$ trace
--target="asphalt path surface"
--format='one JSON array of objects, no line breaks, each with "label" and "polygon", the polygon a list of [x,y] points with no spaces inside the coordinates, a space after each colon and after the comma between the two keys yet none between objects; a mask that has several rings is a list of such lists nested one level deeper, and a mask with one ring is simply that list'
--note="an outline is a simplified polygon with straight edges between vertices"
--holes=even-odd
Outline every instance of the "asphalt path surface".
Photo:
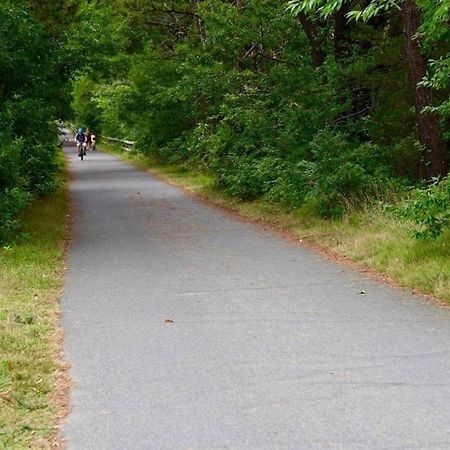
[{"label": "asphalt path surface", "polygon": [[62,433],[70,449],[450,449],[450,311],[373,280],[285,239],[186,195],[180,190],[101,152],[89,153],[83,162],[76,157],[74,147],[66,147],[72,178],[70,192],[73,201],[72,240],[62,304],[65,354],[75,384],[71,397],[71,411]]}]

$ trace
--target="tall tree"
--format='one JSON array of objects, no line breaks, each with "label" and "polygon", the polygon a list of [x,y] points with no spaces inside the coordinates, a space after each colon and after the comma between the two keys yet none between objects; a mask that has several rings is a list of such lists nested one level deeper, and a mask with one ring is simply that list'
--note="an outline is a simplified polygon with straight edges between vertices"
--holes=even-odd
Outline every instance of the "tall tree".
[{"label": "tall tree", "polygon": [[[433,95],[431,87],[421,84],[427,73],[427,60],[421,49],[418,33],[421,25],[420,10],[415,0],[372,0],[366,7],[358,11],[351,11],[345,15],[349,18],[366,21],[395,7],[400,9],[404,30],[406,59],[408,63],[409,75],[416,112],[419,137],[423,147],[423,158],[425,177],[430,180],[436,177],[445,177],[449,170],[449,161],[448,150],[442,136],[438,115],[431,111]],[[353,1],[319,0],[291,0],[288,4],[291,11],[295,14],[302,12],[319,14],[324,17],[329,17],[336,14],[352,5]]]},{"label": "tall tree", "polygon": [[439,123],[439,116],[428,109],[432,104],[432,89],[421,84],[427,74],[427,61],[421,50],[420,43],[417,37],[420,26],[420,12],[417,6],[413,0],[405,0],[401,5],[401,14],[404,26],[406,52],[409,69],[409,76],[414,99],[420,138],[425,150],[423,155],[426,174],[428,179],[445,176],[448,172],[449,168],[448,153],[446,145],[443,140]]},{"label": "tall tree", "polygon": [[319,26],[316,21],[309,17],[305,12],[301,11],[297,16],[298,19],[309,41],[311,48],[311,62],[313,67],[316,68],[320,66],[324,61],[326,56],[325,52],[323,48],[323,44],[320,39],[319,32]]}]

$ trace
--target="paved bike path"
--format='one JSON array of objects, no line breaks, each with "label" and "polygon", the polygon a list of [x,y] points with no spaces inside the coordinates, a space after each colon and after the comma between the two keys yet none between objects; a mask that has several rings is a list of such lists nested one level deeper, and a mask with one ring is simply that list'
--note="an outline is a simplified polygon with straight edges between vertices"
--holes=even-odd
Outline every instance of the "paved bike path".
[{"label": "paved bike path", "polygon": [[71,398],[71,411],[62,433],[70,449],[450,449],[450,312],[407,294],[370,280],[353,270],[334,263],[310,251],[190,197],[182,191],[103,153],[89,153],[83,163],[75,156],[73,148],[66,148],[72,176],[70,192],[74,204],[72,233],[64,295],[62,301],[65,355],[75,384]]}]

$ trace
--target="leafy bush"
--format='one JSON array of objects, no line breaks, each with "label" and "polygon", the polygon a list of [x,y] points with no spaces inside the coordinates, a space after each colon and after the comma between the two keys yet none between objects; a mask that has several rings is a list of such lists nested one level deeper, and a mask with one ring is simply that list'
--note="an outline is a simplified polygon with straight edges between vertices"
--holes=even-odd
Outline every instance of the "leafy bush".
[{"label": "leafy bush", "polygon": [[31,194],[17,187],[10,189],[8,188],[0,191],[0,244],[4,244],[12,240],[17,234],[18,229],[20,225],[20,222],[17,217],[17,213],[22,210],[27,206],[28,206],[31,200]]},{"label": "leafy bush", "polygon": [[20,139],[13,140],[10,136],[3,134],[0,137],[0,244],[4,243],[13,236],[19,225],[17,214],[26,207],[35,195],[44,195],[54,190],[57,185],[55,175],[59,169],[55,161],[55,145],[51,143],[33,145]]},{"label": "leafy bush", "polygon": [[291,208],[299,207],[308,197],[311,193],[314,186],[317,172],[317,166],[314,162],[305,160],[279,168],[277,179],[274,182],[272,187],[265,197],[270,202],[280,203],[286,207]]},{"label": "leafy bush", "polygon": [[54,74],[56,59],[55,49],[51,40],[47,39],[39,22],[30,15],[25,1],[4,0],[0,6],[0,91],[0,243],[4,243],[13,236],[19,224],[17,217],[18,212],[28,204],[34,195],[43,195],[56,188],[55,175],[58,168],[54,161],[57,144],[56,126],[52,123],[55,113],[54,102],[60,87],[59,81]]},{"label": "leafy bush", "polygon": [[381,198],[390,191],[396,189],[396,185],[387,168],[383,163],[381,149],[375,145],[368,143],[357,145],[352,144],[344,135],[327,132],[319,133],[311,145],[311,150],[317,165],[317,170],[314,190],[320,214],[325,217],[337,217],[341,215],[348,204],[354,204],[369,198]]},{"label": "leafy bush", "polygon": [[450,228],[450,176],[449,176],[441,181],[437,181],[428,187],[415,189],[411,193],[411,198],[404,202],[402,206],[397,209],[397,213],[401,218],[411,221],[418,226],[412,232],[417,239],[438,238],[446,229]]},{"label": "leafy bush", "polygon": [[3,135],[0,135],[0,244],[3,244],[13,236],[19,225],[16,213],[28,205],[31,195],[25,191],[26,178],[21,173],[21,155],[22,143],[18,141],[13,142]]}]

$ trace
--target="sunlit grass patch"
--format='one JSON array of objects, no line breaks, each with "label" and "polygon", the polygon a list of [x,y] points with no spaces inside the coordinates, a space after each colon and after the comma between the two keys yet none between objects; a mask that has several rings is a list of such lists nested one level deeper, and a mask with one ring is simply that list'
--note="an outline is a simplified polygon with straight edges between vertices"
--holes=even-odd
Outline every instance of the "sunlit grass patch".
[{"label": "sunlit grass patch", "polygon": [[450,233],[444,233],[439,239],[418,240],[412,237],[408,225],[399,221],[385,212],[382,208],[374,206],[361,212],[348,214],[340,220],[328,221],[318,218],[313,222],[307,220],[304,224],[301,216],[297,218],[299,224],[297,232],[306,236],[307,240],[328,247],[337,254],[345,256],[391,278],[403,286],[418,289],[424,293],[431,294],[445,301],[450,301]]},{"label": "sunlit grass patch", "polygon": [[68,202],[64,180],[63,186],[50,196],[35,202],[22,218],[25,237],[9,247],[0,250],[0,448],[40,448],[49,445],[55,437],[55,428],[58,408],[52,400],[58,388],[57,380],[60,367],[58,360],[59,346],[56,337],[59,307],[58,302],[62,286],[62,279],[64,263],[64,241],[68,210]]}]

